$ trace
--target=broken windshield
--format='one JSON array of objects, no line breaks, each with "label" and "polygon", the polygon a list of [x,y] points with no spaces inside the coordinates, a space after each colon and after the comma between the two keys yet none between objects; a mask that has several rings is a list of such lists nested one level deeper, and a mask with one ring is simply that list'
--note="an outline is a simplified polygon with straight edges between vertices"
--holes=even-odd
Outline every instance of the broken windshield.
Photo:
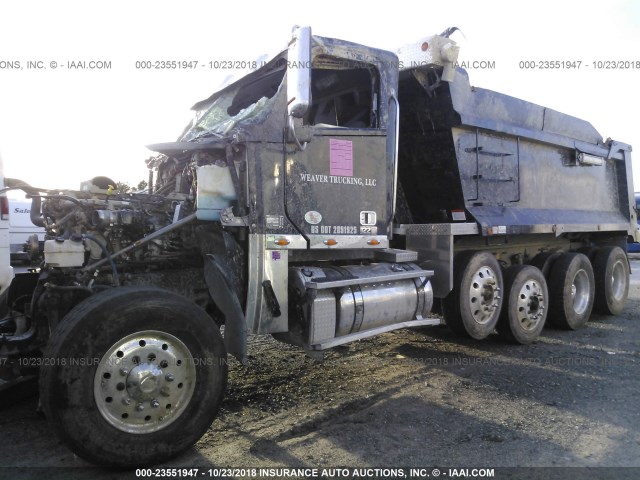
[{"label": "broken windshield", "polygon": [[208,136],[225,136],[239,123],[259,123],[263,121],[269,111],[268,106],[280,87],[285,74],[285,66],[275,69],[271,68],[268,73],[252,78],[248,77],[233,85],[209,102],[205,102],[198,110],[192,125],[182,137],[180,141],[189,141]]}]

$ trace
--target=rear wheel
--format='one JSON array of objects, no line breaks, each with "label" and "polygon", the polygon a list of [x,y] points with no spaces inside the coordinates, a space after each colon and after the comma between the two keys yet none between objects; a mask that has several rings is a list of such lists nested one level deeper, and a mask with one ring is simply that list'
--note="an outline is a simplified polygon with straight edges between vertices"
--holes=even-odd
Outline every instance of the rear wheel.
[{"label": "rear wheel", "polygon": [[628,296],[630,270],[626,254],[620,247],[614,246],[607,246],[601,248],[595,253],[593,266],[595,279],[595,296],[594,309],[599,313],[610,315],[616,315],[622,312]]},{"label": "rear wheel", "polygon": [[501,269],[495,257],[490,252],[463,252],[456,257],[456,263],[454,271],[454,288],[445,299],[443,303],[444,314],[446,323],[456,334],[468,336],[477,339],[483,339],[493,332],[498,321],[502,304],[502,297],[503,281]]},{"label": "rear wheel", "polygon": [[200,307],[180,296],[160,289],[123,287],[97,294],[76,306],[57,327],[49,341],[40,380],[40,392],[43,409],[53,429],[74,453],[98,465],[129,467],[161,462],[191,447],[211,425],[221,402],[227,379],[226,354],[221,336],[213,320]]},{"label": "rear wheel", "polygon": [[563,254],[560,252],[543,252],[536,255],[531,262],[531,266],[538,268],[543,274],[546,279],[548,279],[551,268],[555,260]]},{"label": "rear wheel", "polygon": [[497,327],[500,336],[511,342],[522,344],[529,344],[538,337],[544,326],[547,317],[548,293],[546,281],[542,273],[539,269],[529,265],[514,265],[504,271],[504,303]]},{"label": "rear wheel", "polygon": [[592,264],[593,265],[595,255],[599,249],[597,247],[591,246],[584,246],[577,249],[576,252],[579,253],[586,255]]},{"label": "rear wheel", "polygon": [[587,256],[580,253],[564,253],[554,262],[549,275],[550,313],[549,319],[555,326],[565,329],[577,329],[583,327],[589,319],[593,307],[595,286],[593,269]]}]

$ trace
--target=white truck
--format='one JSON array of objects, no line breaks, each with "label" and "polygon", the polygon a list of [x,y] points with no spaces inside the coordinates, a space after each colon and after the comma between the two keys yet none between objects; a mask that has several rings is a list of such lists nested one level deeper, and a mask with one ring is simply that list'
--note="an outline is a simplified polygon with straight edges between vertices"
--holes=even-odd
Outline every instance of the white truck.
[{"label": "white truck", "polygon": [[7,310],[7,300],[8,290],[14,276],[13,269],[10,260],[9,219],[9,201],[5,192],[1,192],[4,188],[4,180],[2,159],[0,157],[0,314],[5,315]]},{"label": "white truck", "polygon": [[37,227],[32,223],[30,214],[32,201],[20,192],[10,192],[8,196],[10,258],[13,265],[28,265],[36,261],[40,258],[44,245],[44,239],[46,231],[43,227]]}]

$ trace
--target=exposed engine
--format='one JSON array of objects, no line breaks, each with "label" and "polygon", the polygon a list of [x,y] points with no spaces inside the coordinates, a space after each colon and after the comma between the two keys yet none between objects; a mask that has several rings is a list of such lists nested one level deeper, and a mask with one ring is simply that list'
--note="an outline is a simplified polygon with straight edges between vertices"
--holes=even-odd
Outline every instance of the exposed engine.
[{"label": "exposed engine", "polygon": [[[9,181],[13,187],[25,190],[32,198],[31,220],[34,224],[45,228],[44,256],[37,271],[21,275],[15,280],[9,295],[9,305],[15,314],[0,326],[0,353],[9,354],[33,350],[45,343],[49,333],[63,316],[77,303],[103,289],[126,285],[130,286],[149,285],[174,291],[196,302],[216,318],[220,316],[211,300],[203,272],[204,255],[217,253],[225,257],[225,267],[231,277],[241,277],[244,267],[244,251],[236,241],[234,234],[223,230],[218,222],[195,222],[198,201],[204,203],[198,185],[199,169],[213,169],[230,182],[224,150],[214,150],[213,154],[200,151],[182,154],[172,157],[162,154],[146,160],[151,173],[146,192],[119,192],[115,182],[107,177],[97,177],[81,185],[80,190],[41,190],[15,180]],[[231,204],[227,197],[215,205],[219,208]],[[216,190],[208,197],[216,197]],[[241,285],[237,278],[233,285]]]},{"label": "exposed engine", "polygon": [[92,272],[91,265],[107,258],[116,268],[126,271],[150,271],[199,264],[199,244],[194,233],[195,227],[171,229],[149,240],[149,236],[195,213],[198,188],[196,169],[209,165],[219,166],[221,170],[227,170],[224,159],[199,151],[195,153],[176,157],[161,155],[148,159],[147,164],[151,171],[155,171],[155,186],[152,177],[146,193],[126,193],[118,192],[113,181],[105,177],[97,177],[83,184],[80,191],[69,191],[49,192],[45,195],[33,194],[32,222],[46,227],[45,265],[55,267],[85,267],[83,272]]},{"label": "exposed engine", "polygon": [[[45,243],[45,264],[58,267],[78,267],[89,264],[107,256],[113,254],[193,212],[193,200],[188,193],[171,192],[167,195],[136,193],[119,194],[94,189],[90,191],[66,191],[46,196],[42,206],[42,221],[47,231],[47,239]],[[147,270],[161,264],[178,260],[183,261],[191,255],[195,246],[192,229],[180,229],[149,241],[140,247],[119,255],[113,260],[120,264],[126,264],[128,269],[143,268]],[[78,257],[78,244],[83,244],[85,257]]]}]

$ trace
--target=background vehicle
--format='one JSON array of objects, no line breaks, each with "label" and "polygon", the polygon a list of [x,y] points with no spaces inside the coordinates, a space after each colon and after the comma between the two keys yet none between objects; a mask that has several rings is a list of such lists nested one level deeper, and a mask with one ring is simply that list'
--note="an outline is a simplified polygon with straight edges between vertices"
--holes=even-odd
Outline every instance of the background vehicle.
[{"label": "background vehicle", "polygon": [[[32,223],[30,215],[31,205],[31,200],[27,199],[25,195],[20,195],[19,192],[11,192],[8,197],[9,209],[9,233],[11,262],[14,264],[21,264],[30,263],[39,258],[44,246],[45,229],[42,227],[37,227]],[[31,241],[32,245],[26,245]]]},{"label": "background vehicle", "polygon": [[447,36],[435,36],[405,47],[397,54],[311,34],[310,28],[298,28],[288,50],[194,106],[196,117],[177,141],[149,146],[159,154],[147,161],[151,173],[148,193],[115,194],[98,182],[82,191],[45,191],[15,180],[7,183],[32,195],[31,222],[47,230],[41,271],[17,276],[9,300],[13,313],[0,324],[5,333],[0,351],[16,376],[28,358],[42,355],[40,377],[41,404],[55,432],[79,455],[95,463],[124,466],[139,465],[167,459],[192,445],[213,422],[226,386],[227,353],[246,361],[248,334],[267,334],[299,346],[315,359],[334,346],[399,328],[439,324],[442,319],[430,316],[434,303],[454,332],[480,340],[497,331],[508,341],[525,344],[536,340],[548,317],[558,328],[576,329],[585,325],[594,309],[613,315],[624,309],[629,286],[629,266],[624,248],[629,237],[636,236],[630,146],[603,138],[588,122],[488,90],[471,87],[465,71],[454,68],[458,48]]},{"label": "background vehicle", "polygon": [[10,264],[9,227],[9,203],[6,194],[1,191],[4,187],[4,176],[2,160],[0,157],[0,314],[6,314],[6,310],[8,289],[13,278],[13,269]]},{"label": "background vehicle", "polygon": [[[640,243],[630,242],[629,241],[627,248],[628,248],[628,252],[633,253],[640,253]],[[640,193],[636,191],[635,196],[635,198],[636,212],[640,211]],[[640,229],[640,221],[637,228]]]}]

